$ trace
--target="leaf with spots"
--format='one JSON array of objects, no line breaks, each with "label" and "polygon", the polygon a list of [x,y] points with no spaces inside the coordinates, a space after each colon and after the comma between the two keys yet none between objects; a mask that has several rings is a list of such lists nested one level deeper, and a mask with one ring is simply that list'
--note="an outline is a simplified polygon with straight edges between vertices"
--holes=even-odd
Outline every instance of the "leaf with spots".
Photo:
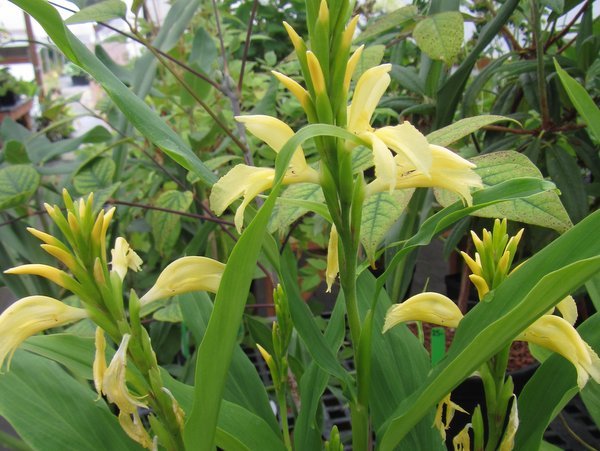
[{"label": "leaf with spots", "polygon": [[464,37],[464,23],[461,13],[454,11],[449,11],[432,15],[424,19],[417,24],[413,32],[413,36],[419,48],[431,58],[435,60],[441,60],[447,63],[451,63],[453,59],[457,56],[461,49]]},{"label": "leaf with spots", "polygon": [[[325,201],[320,186],[315,184],[302,183],[289,186],[282,195],[278,199],[269,223],[268,231],[271,233],[278,231],[283,234],[287,228],[291,224],[309,211],[310,203],[321,203]],[[306,205],[302,205],[297,202],[290,202],[291,199],[304,201]]]},{"label": "leaf with spots", "polygon": [[14,165],[0,169],[0,210],[4,210],[10,208],[20,205],[28,201],[38,188],[40,181],[40,176],[34,168],[28,165]]},{"label": "leaf with spots", "polygon": [[[506,218],[510,220],[550,228],[560,233],[564,232],[572,226],[570,219],[556,192],[551,190],[529,197],[500,203],[484,208],[473,213],[475,216],[491,218]],[[521,177],[532,177],[543,179],[542,175],[537,167],[525,156],[513,151],[501,151],[475,157],[470,160],[477,165],[476,172],[481,176],[484,187],[490,187],[509,180]],[[438,201],[442,206],[447,206],[458,200],[457,196],[447,191],[435,189],[435,194]]]},{"label": "leaf with spots", "polygon": [[[181,230],[181,216],[177,214],[155,210],[150,213],[149,223],[150,222],[156,250],[163,256],[169,256],[179,237]],[[154,203],[154,206],[179,212],[187,212],[192,202],[193,198],[192,193],[188,191],[184,192],[180,192],[175,190],[171,190],[162,193]]]},{"label": "leaf with spots", "polygon": [[390,193],[379,193],[372,196],[367,199],[363,207],[363,212],[361,228],[361,241],[367,254],[368,259],[372,262],[374,261],[377,248],[393,225],[399,218],[405,209],[415,189],[399,190]]},{"label": "leaf with spots", "polygon": [[86,194],[90,192],[94,192],[111,185],[116,166],[114,161],[110,158],[99,158],[94,160],[90,163],[84,166],[74,178],[73,183],[77,191],[81,194]]}]

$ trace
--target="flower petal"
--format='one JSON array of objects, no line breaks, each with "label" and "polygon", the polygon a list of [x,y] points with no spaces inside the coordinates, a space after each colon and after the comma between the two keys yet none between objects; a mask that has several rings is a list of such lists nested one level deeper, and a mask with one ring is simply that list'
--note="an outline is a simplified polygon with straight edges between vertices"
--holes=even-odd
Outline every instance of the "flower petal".
[{"label": "flower petal", "polygon": [[544,315],[533,323],[515,339],[531,342],[547,348],[555,352],[560,354],[574,365],[577,371],[577,382],[579,387],[583,389],[590,375],[596,382],[600,383],[600,360],[595,352],[581,337],[572,325],[562,318],[554,315]]},{"label": "flower petal", "polygon": [[111,264],[112,271],[116,272],[119,276],[121,280],[124,280],[128,270],[131,269],[136,272],[141,270],[141,265],[143,262],[136,252],[131,249],[127,241],[121,237],[117,237],[114,249],[111,250],[112,259]]},{"label": "flower petal", "polygon": [[376,135],[385,142],[388,147],[397,153],[402,155],[419,171],[425,176],[427,176],[432,165],[433,159],[430,145],[425,136],[418,131],[413,125],[405,121],[404,123],[393,127],[384,127],[375,131]]},{"label": "flower petal", "polygon": [[399,304],[392,306],[388,311],[386,315],[383,331],[384,333],[392,327],[402,322],[415,321],[421,321],[443,326],[448,327],[457,327],[463,316],[457,305],[450,299],[442,294],[431,292],[424,292],[416,295]]},{"label": "flower petal", "polygon": [[329,238],[327,258],[326,277],[327,288],[326,292],[331,292],[331,288],[339,272],[338,238],[338,234],[335,225],[332,225]]},{"label": "flower petal", "polygon": [[573,297],[569,295],[556,305],[556,309],[558,309],[562,316],[562,318],[566,320],[569,324],[574,325],[578,317],[578,313],[577,306]]},{"label": "flower petal", "polygon": [[139,300],[143,305],[148,304],[157,300],[192,291],[208,291],[216,293],[218,290],[222,275],[225,268],[225,264],[206,257],[192,256],[186,256],[178,259],[171,263],[162,271],[153,287]]},{"label": "flower petal", "polygon": [[391,79],[388,73],[391,69],[391,64],[384,64],[369,69],[362,74],[357,83],[354,93],[352,101],[348,109],[348,122],[347,127],[349,131],[358,134],[371,130],[370,123],[372,115],[376,108],[381,98],[389,85]]},{"label": "flower petal", "polygon": [[84,318],[88,316],[86,310],[69,306],[58,300],[47,296],[30,296],[18,300],[6,309],[0,316],[0,370],[3,366],[4,362],[8,358],[8,367],[15,351],[24,340],[44,330],[68,324]]},{"label": "flower petal", "polygon": [[361,135],[361,137],[370,143],[372,148],[375,168],[375,176],[383,186],[389,186],[389,191],[392,192],[395,188],[397,168],[394,157],[384,142],[374,133],[366,132]]}]

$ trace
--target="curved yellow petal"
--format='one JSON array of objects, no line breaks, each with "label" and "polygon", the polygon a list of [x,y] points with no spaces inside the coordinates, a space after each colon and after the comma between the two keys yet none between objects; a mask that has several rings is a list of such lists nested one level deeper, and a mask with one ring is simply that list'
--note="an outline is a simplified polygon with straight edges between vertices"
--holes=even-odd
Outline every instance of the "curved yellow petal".
[{"label": "curved yellow petal", "polygon": [[574,325],[578,317],[578,313],[577,306],[573,297],[569,295],[556,305],[556,309],[558,309],[562,316],[562,318],[566,320],[569,324]]},{"label": "curved yellow petal", "polygon": [[216,293],[218,290],[222,275],[225,268],[225,264],[206,257],[192,256],[180,258],[171,263],[162,271],[152,288],[139,300],[144,305],[157,300],[192,291],[208,291]]},{"label": "curved yellow petal", "polygon": [[347,93],[350,86],[350,83],[355,70],[357,64],[361,57],[362,53],[364,49],[364,45],[360,45],[355,51],[349,59],[347,64],[343,82],[344,92]]},{"label": "curved yellow petal", "polygon": [[419,132],[413,125],[406,121],[399,125],[391,127],[382,127],[374,132],[391,149],[395,152],[402,155],[424,176],[428,176],[431,167],[433,163],[433,157],[430,145],[424,135]]},{"label": "curved yellow petal", "polygon": [[330,292],[333,284],[339,272],[338,238],[338,234],[335,225],[332,225],[329,238],[328,245],[326,276],[327,289],[326,292]]},{"label": "curved yellow petal", "polygon": [[478,291],[479,300],[482,300],[485,295],[490,291],[488,286],[487,283],[483,277],[475,274],[470,274],[469,278]]},{"label": "curved yellow petal", "polygon": [[298,83],[289,77],[279,72],[275,71],[270,71],[278,80],[282,84],[294,95],[304,109],[306,109],[310,101],[310,97],[308,92]]},{"label": "curved yellow petal", "polygon": [[[256,137],[264,142],[278,154],[281,149],[294,134],[293,130],[284,122],[276,118],[265,115],[247,115],[245,116],[237,116],[236,120],[244,125],[248,131]],[[290,163],[290,170],[297,172],[301,172],[307,165],[302,148],[299,145],[295,150]]]},{"label": "curved yellow petal", "polygon": [[397,170],[396,162],[395,162],[394,157],[384,142],[374,133],[366,132],[361,135],[361,137],[371,144],[373,154],[375,169],[375,176],[383,186],[389,186],[389,191],[391,192],[395,189]]},{"label": "curved yellow petal", "polygon": [[384,333],[392,327],[402,322],[415,321],[419,321],[426,322],[447,327],[457,327],[463,316],[457,305],[450,299],[442,294],[431,292],[427,292],[418,294],[399,304],[392,306],[388,311],[386,315],[383,331]]},{"label": "curved yellow petal", "polygon": [[554,315],[544,315],[533,323],[515,339],[531,342],[547,348],[561,355],[572,363],[575,367],[577,371],[577,382],[579,387],[583,388],[590,376],[597,382],[600,383],[600,360],[594,351],[581,337],[574,327],[564,319]]},{"label": "curved yellow petal", "polygon": [[349,131],[358,134],[371,130],[370,122],[372,115],[376,108],[381,98],[389,85],[391,79],[388,73],[391,69],[391,64],[384,64],[369,69],[362,74],[357,83],[354,93],[352,101],[348,109],[348,122],[347,127]]},{"label": "curved yellow petal", "polygon": [[87,317],[87,312],[83,309],[69,306],[58,300],[47,296],[30,296],[18,300],[6,309],[0,316],[0,370],[7,359],[9,365],[15,351],[24,340],[44,330],[65,325]]}]

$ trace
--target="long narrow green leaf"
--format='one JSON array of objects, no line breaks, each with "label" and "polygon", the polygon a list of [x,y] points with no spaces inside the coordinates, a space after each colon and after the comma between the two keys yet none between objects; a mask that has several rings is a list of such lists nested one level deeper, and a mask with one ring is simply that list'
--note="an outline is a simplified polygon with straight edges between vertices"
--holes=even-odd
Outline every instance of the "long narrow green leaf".
[{"label": "long narrow green leaf", "polygon": [[131,92],[86,46],[73,35],[63,23],[61,17],[54,8],[42,0],[10,0],[37,20],[61,51],[72,61],[81,67],[94,77],[138,131],[160,148],[171,158],[185,168],[197,175],[201,181],[207,185],[214,183],[216,177],[191,150],[175,132],[146,105],[144,101]]},{"label": "long narrow green leaf", "polygon": [[417,392],[402,404],[387,424],[380,446],[382,450],[392,450],[430,408],[525,328],[571,292],[600,270],[600,241],[590,242],[586,237],[593,236],[600,226],[600,212],[596,212],[571,229],[534,256],[513,273],[495,290],[487,295],[485,299],[462,320],[448,354],[432,372]]},{"label": "long narrow green leaf", "polygon": [[354,134],[335,126],[317,124],[304,127],[284,145],[277,157],[275,182],[270,194],[261,208],[236,244],[227,263],[215,301],[214,309],[198,352],[195,381],[194,404],[185,426],[184,437],[187,449],[193,450],[208,451],[212,449],[226,376],[230,363],[250,285],[270,216],[281,188],[283,177],[295,149],[306,140],[317,136],[326,135],[361,142]]},{"label": "long narrow green leaf", "polygon": [[427,135],[427,139],[430,143],[445,147],[474,132],[487,125],[502,121],[512,121],[518,124],[518,121],[503,116],[495,115],[482,115],[462,119],[452,124],[437,130]]},{"label": "long narrow green leaf", "polygon": [[554,64],[562,84],[573,104],[589,128],[590,132],[595,138],[597,142],[600,142],[600,110],[591,97],[584,88],[563,69],[560,66],[555,59]]}]

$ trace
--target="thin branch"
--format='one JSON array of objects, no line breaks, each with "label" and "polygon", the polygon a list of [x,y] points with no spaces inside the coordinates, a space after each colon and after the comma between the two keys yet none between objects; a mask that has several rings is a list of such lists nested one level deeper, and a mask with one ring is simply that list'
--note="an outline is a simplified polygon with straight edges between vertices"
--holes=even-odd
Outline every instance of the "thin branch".
[{"label": "thin branch", "polygon": [[111,199],[107,203],[118,205],[122,205],[141,208],[149,210],[154,210],[177,215],[190,218],[199,219],[229,226],[235,226],[232,222],[224,220],[219,219],[210,215],[203,215],[160,207],[155,206],[147,204],[143,204],[135,202],[123,201],[115,199]]},{"label": "thin branch", "polygon": [[549,38],[546,42],[544,46],[544,52],[553,44],[567,34],[582,14],[586,11],[590,3],[589,0],[584,3],[582,7],[573,18],[557,35],[551,36]]},{"label": "thin branch", "polygon": [[[227,94],[219,84],[204,74],[197,71],[185,63],[145,41],[132,34],[123,31],[111,25],[104,22],[97,22],[98,24],[134,41],[150,49],[150,48],[163,57],[169,60],[192,74],[208,83],[220,92],[225,95]],[[56,7],[66,10],[66,11],[75,13],[77,11],[55,3],[49,0],[50,4]]]},{"label": "thin branch", "polygon": [[577,35],[574,37],[568,42],[560,48],[557,50],[557,54],[560,54],[570,47],[572,44],[576,42],[578,36]]},{"label": "thin branch", "polygon": [[533,24],[533,32],[536,61],[536,69],[539,98],[539,104],[542,121],[542,126],[545,130],[549,127],[551,122],[548,101],[548,96],[545,78],[544,58],[545,48],[541,42],[542,35],[541,28],[541,12],[538,4],[538,0],[532,0],[531,3],[532,18]]},{"label": "thin branch", "polygon": [[245,70],[250,44],[251,37],[253,29],[254,21],[256,16],[258,5],[258,0],[254,0],[249,20],[248,25],[241,62],[241,66],[237,89],[241,93],[243,86],[243,82]]},{"label": "thin branch", "polygon": [[31,212],[27,214],[14,218],[13,218],[2,223],[0,223],[0,227],[2,227],[13,224],[22,220],[35,216],[43,216],[47,214],[46,210],[36,210],[38,211]]}]

